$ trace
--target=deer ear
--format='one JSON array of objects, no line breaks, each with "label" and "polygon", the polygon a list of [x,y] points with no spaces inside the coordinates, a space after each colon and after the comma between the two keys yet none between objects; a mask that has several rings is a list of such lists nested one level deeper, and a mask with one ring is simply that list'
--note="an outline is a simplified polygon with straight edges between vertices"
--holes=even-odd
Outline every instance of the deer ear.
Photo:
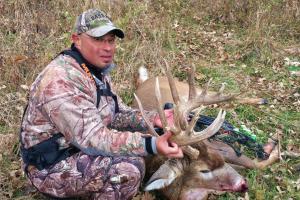
[{"label": "deer ear", "polygon": [[177,168],[174,166],[170,167],[169,162],[165,162],[152,176],[148,182],[146,184],[144,191],[149,191],[159,189],[161,189],[170,185],[177,177],[181,176],[182,172],[183,171],[178,168]]}]

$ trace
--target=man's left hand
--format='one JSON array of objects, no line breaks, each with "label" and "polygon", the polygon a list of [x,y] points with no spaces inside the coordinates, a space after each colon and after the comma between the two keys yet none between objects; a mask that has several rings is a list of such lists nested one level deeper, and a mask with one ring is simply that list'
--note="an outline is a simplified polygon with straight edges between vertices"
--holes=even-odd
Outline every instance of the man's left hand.
[{"label": "man's left hand", "polygon": [[[174,123],[174,110],[172,109],[167,109],[165,110],[164,111],[165,115],[167,120],[168,126],[172,126]],[[158,114],[157,114],[154,119],[154,126],[161,128],[163,128],[162,125],[162,123],[160,118]]]}]

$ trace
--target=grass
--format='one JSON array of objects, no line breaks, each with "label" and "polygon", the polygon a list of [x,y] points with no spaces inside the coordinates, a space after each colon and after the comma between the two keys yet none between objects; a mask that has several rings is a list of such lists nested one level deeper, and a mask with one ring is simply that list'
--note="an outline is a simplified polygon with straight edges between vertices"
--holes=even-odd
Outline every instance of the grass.
[{"label": "grass", "polygon": [[[93,6],[104,9],[126,33],[126,38],[118,43],[118,50],[115,61],[119,66],[112,76],[119,94],[125,103],[130,104],[133,98],[134,86],[134,76],[139,66],[144,65],[150,70],[150,76],[162,75],[164,71],[162,66],[164,58],[173,68],[173,73],[179,80],[186,80],[185,68],[194,63],[197,69],[197,85],[202,86],[212,77],[211,90],[218,90],[222,82],[226,83],[226,92],[242,92],[244,96],[268,98],[269,105],[255,106],[234,104],[226,109],[228,114],[226,120],[237,126],[244,124],[258,136],[259,141],[264,142],[271,136],[280,135],[283,152],[292,148],[300,151],[299,77],[292,76],[284,64],[284,57],[300,61],[300,54],[288,54],[284,49],[299,44],[300,40],[299,2],[278,0],[248,1],[226,1],[222,0],[210,1],[134,1],[62,0],[43,2],[25,0],[23,1],[10,0],[5,5],[0,2],[0,51],[0,89],[4,84],[5,88],[0,90],[0,134],[18,134],[22,108],[26,103],[27,90],[21,89],[21,85],[30,86],[37,75],[56,54],[70,45],[70,32],[76,15],[82,11]],[[300,162],[299,158],[284,157],[280,162],[273,165],[266,170],[247,170],[240,172],[247,178],[250,188],[247,194],[250,199],[300,199],[299,184],[297,190],[296,183],[299,178],[299,171],[294,167]],[[20,169],[20,161],[16,150],[17,144],[11,144],[4,152],[0,152],[0,198],[5,199],[46,199],[36,193],[26,195],[23,189],[26,183],[20,176],[18,184],[13,184],[9,172],[16,168]],[[231,199],[246,198],[246,194],[228,193],[212,198],[223,199]],[[215,115],[218,110],[208,110],[207,114]],[[18,60],[22,56],[27,59]]]}]

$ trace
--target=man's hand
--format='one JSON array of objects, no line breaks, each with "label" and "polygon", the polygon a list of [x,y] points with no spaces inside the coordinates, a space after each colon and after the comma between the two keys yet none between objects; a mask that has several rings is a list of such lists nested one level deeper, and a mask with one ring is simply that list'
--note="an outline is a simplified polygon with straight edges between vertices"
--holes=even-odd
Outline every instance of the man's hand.
[{"label": "man's hand", "polygon": [[183,157],[183,153],[181,148],[175,143],[174,142],[170,142],[169,140],[172,135],[172,132],[167,132],[162,135],[158,137],[157,136],[156,142],[156,146],[158,154],[165,156],[169,158],[181,158]]},{"label": "man's hand", "polygon": [[[174,124],[174,119],[173,117],[174,113],[173,109],[166,109],[168,110],[164,110],[165,115],[167,120],[168,125],[170,126]],[[162,123],[161,121],[158,114],[157,114],[154,119],[154,126],[156,126],[160,128],[164,128],[162,127]]]},{"label": "man's hand", "polygon": [[[169,158],[181,158],[183,157],[183,153],[182,150],[176,143],[172,142],[169,140],[172,135],[172,132],[169,131],[156,138],[156,146],[158,154],[165,156]],[[171,126],[174,124],[174,120],[173,116],[174,112],[173,109],[166,109],[168,110],[164,110],[168,125]],[[159,115],[157,115],[154,120],[154,126],[156,126],[160,128],[164,128],[162,126],[162,123],[159,117]]]}]

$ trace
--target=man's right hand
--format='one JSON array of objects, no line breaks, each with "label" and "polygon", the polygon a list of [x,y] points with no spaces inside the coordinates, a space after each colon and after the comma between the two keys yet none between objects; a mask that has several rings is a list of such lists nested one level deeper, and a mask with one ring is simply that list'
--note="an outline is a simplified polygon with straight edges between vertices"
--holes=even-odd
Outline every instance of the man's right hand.
[{"label": "man's right hand", "polygon": [[172,136],[172,132],[169,131],[158,137],[157,136],[156,142],[156,146],[158,154],[165,156],[169,158],[181,158],[183,157],[183,153],[182,150],[176,143],[172,142],[169,141],[170,137]]}]

